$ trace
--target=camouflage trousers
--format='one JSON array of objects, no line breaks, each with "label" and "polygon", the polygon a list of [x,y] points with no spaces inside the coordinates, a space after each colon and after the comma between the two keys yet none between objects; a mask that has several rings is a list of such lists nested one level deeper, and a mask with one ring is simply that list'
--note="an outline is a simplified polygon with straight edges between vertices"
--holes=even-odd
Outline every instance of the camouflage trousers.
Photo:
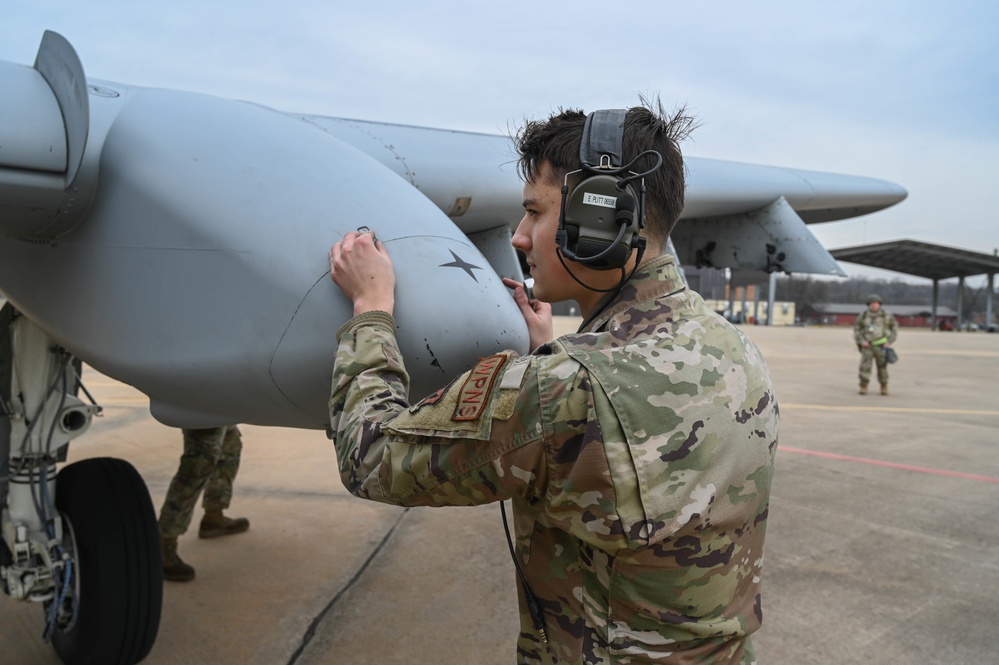
[{"label": "camouflage trousers", "polygon": [[234,481],[239,467],[242,444],[241,433],[236,425],[226,427],[183,430],[184,450],[178,471],[170,483],[159,518],[159,526],[162,537],[176,537],[187,532],[199,494],[204,493],[202,504],[205,510],[220,511],[228,508],[231,500]]},{"label": "camouflage trousers", "polygon": [[867,385],[871,378],[872,364],[876,364],[879,383],[884,384],[888,383],[887,359],[885,354],[883,345],[872,345],[865,348],[861,347],[861,358],[859,370],[859,379],[861,385]]}]

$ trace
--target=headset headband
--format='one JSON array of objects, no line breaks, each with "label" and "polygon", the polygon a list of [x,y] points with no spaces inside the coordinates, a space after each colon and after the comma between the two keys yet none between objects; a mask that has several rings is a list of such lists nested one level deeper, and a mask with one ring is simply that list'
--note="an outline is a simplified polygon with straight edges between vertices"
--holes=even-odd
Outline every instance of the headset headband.
[{"label": "headset headband", "polygon": [[594,111],[588,115],[584,125],[582,139],[580,145],[580,161],[584,168],[593,169],[607,169],[620,168],[623,162],[623,139],[627,109],[609,109]]}]

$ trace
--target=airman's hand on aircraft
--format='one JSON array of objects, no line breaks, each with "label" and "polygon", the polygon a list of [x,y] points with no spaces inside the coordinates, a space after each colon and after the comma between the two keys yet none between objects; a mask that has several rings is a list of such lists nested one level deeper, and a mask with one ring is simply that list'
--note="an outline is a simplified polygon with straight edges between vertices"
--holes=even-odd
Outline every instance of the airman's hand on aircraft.
[{"label": "airman's hand on aircraft", "polygon": [[514,290],[513,297],[520,309],[528,328],[530,345],[532,351],[542,344],[552,341],[554,337],[553,329],[552,310],[550,304],[529,298],[526,287],[520,282],[504,277],[503,282],[507,287]]},{"label": "airman's hand on aircraft", "polygon": [[379,310],[392,314],[394,309],[394,297],[395,277],[393,265],[383,244],[377,240],[374,232],[352,232],[348,233],[330,249],[329,260],[331,275],[333,280],[353,303],[355,316],[365,312]]}]

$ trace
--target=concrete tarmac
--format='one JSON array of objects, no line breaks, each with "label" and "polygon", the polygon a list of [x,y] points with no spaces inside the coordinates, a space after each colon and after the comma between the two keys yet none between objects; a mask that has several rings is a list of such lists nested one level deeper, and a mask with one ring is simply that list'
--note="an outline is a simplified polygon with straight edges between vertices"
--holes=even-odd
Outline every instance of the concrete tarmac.
[{"label": "concrete tarmac", "polygon": [[[857,395],[857,354],[848,328],[773,328],[746,326],[742,329],[761,346],[775,379],[782,423],[766,550],[763,627],[755,636],[760,664],[824,664],[996,663],[999,572],[999,375],[999,335],[901,330],[889,395]],[[497,505],[460,509],[400,509],[351,498],[338,481],[333,447],[322,432],[244,426],[244,453],[230,514],[251,519],[249,533],[199,541],[196,522],[180,542],[180,555],[198,571],[192,583],[166,583],[160,635],[146,663],[156,665],[216,663],[326,665],[379,663],[512,664],[517,630],[513,573]],[[70,448],[70,460],[109,455],[130,460],[145,478],[157,511],[181,454],[181,433],[153,421],[141,393],[89,370],[84,381],[106,411]],[[42,609],[0,596],[0,662],[21,665],[58,664],[52,648],[41,643]]]}]

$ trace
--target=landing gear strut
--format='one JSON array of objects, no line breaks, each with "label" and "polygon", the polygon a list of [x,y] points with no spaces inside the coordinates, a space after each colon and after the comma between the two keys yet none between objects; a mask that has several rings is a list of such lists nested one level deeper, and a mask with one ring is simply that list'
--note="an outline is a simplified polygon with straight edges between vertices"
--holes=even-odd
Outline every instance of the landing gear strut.
[{"label": "landing gear strut", "polygon": [[7,303],[0,312],[0,585],[6,594],[18,600],[42,603],[47,621],[42,639],[51,642],[64,663],[102,663],[131,665],[142,660],[150,652],[158,631],[162,598],[162,568],[156,517],[147,489],[137,471],[125,461],[107,458],[85,460],[66,466],[56,475],[57,463],[65,461],[69,442],[84,432],[101,408],[78,399],[80,364]]}]

